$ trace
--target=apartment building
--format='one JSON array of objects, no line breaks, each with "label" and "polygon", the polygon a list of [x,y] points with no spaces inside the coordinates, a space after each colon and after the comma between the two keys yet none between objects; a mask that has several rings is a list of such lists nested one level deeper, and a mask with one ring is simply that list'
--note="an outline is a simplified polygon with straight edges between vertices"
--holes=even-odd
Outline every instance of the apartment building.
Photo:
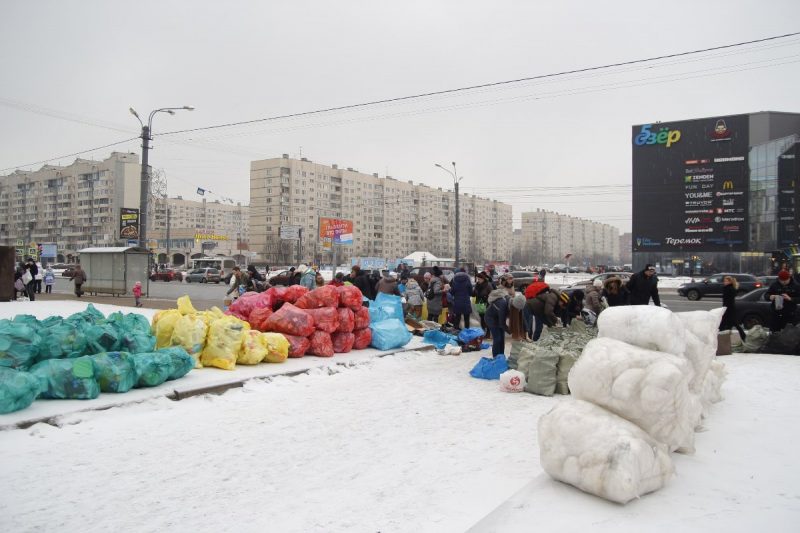
[{"label": "apartment building", "polygon": [[[401,258],[415,251],[424,250],[439,256],[454,257],[455,233],[455,199],[452,191],[407,181],[360,172],[356,169],[315,163],[305,158],[297,160],[283,153],[283,157],[251,162],[250,249],[272,264],[287,264],[301,261],[332,262],[332,254],[321,247],[318,237],[318,217],[332,217],[352,220],[354,224],[353,246],[338,246],[336,261],[341,264],[353,257]],[[511,205],[467,194],[460,196],[460,247],[463,260],[477,262],[511,258]],[[280,240],[280,226],[298,226],[301,230],[301,240]]]},{"label": "apartment building", "polygon": [[534,211],[522,213],[522,230],[521,240],[522,246],[521,263],[534,265],[565,263],[567,254],[572,254],[570,261],[571,265],[584,264],[598,265],[618,264],[620,257],[619,229],[610,225],[545,210],[538,209]]},{"label": "apartment building", "polygon": [[[217,200],[210,201],[205,198],[199,201],[187,200],[180,196],[155,201],[148,238],[159,263],[170,263],[176,265],[188,264],[188,260],[193,256],[222,254],[236,258],[240,263],[244,263],[247,255],[249,236],[249,207],[240,203],[234,204]],[[169,242],[167,242],[167,220],[169,214]]]},{"label": "apartment building", "polygon": [[629,232],[621,234],[619,239],[620,243],[620,262],[623,264],[632,264],[632,233]]},{"label": "apartment building", "polygon": [[112,152],[109,157],[101,161],[78,159],[68,166],[46,165],[35,171],[17,171],[0,177],[0,244],[15,247],[20,240],[27,247],[32,243],[57,243],[59,261],[71,260],[77,251],[85,247],[116,245],[119,241],[119,207],[138,208],[140,195],[140,167],[138,155],[133,153]]}]

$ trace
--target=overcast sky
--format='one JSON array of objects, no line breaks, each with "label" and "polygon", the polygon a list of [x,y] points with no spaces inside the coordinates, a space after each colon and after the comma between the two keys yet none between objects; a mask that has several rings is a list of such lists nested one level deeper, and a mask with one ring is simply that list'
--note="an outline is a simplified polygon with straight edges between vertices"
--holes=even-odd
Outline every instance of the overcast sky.
[{"label": "overcast sky", "polygon": [[[135,137],[140,127],[128,110],[131,105],[143,116],[154,108],[192,104],[196,111],[155,117],[154,133],[262,118],[569,70],[746,41],[800,30],[800,4],[797,0],[629,2],[445,1],[207,1],[7,0],[0,10],[0,167],[38,169],[41,165],[22,165]],[[628,67],[365,108],[157,138],[150,165],[167,173],[170,193],[194,199],[197,186],[214,192],[209,197],[249,202],[249,161],[288,154],[322,162],[443,187],[453,186],[451,177],[433,165],[456,160],[463,190],[513,203],[516,227],[521,213],[538,207],[605,222],[630,232],[630,189],[588,190],[587,185],[631,185],[631,124],[769,110],[799,112],[800,40],[796,37],[751,47]],[[82,155],[101,160],[113,150],[141,152],[139,140]],[[52,160],[54,164],[69,164],[75,157]],[[561,190],[535,187],[572,187]]]}]

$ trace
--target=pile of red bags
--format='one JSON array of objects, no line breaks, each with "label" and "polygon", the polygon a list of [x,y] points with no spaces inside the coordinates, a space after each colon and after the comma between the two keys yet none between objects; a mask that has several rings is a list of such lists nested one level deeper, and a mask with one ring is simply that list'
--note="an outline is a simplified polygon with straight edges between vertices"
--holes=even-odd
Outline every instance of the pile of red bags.
[{"label": "pile of red bags", "polygon": [[231,307],[229,312],[248,321],[253,329],[282,333],[290,343],[289,357],[298,358],[307,354],[330,358],[336,353],[346,353],[354,349],[366,349],[371,341],[370,318],[368,308],[362,306],[362,292],[356,287],[347,285],[339,287],[328,285],[310,291],[304,287],[295,285],[288,287],[273,287],[263,293],[245,293]]}]

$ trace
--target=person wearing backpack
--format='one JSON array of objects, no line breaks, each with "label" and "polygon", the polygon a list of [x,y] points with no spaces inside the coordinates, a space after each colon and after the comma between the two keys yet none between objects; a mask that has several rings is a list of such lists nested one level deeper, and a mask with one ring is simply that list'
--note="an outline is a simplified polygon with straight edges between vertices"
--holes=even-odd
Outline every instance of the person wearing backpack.
[{"label": "person wearing backpack", "polygon": [[553,327],[557,324],[558,320],[557,318],[562,312],[569,300],[569,295],[554,289],[540,293],[534,298],[526,300],[526,305],[533,316],[535,320],[535,327],[532,338],[533,341],[538,341],[544,326]]},{"label": "person wearing backpack", "polygon": [[494,357],[505,352],[505,334],[510,332],[507,322],[509,311],[510,302],[514,291],[513,282],[513,277],[509,275],[502,275],[499,280],[500,287],[492,291],[488,297],[488,304],[485,315],[485,321],[492,337],[492,356]]}]

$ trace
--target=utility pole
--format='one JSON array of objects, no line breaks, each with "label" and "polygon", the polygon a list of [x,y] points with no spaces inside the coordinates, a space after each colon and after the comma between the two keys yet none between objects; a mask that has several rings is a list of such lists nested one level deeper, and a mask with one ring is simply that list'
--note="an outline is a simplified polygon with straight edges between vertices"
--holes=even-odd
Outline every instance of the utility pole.
[{"label": "utility pole", "polygon": [[448,169],[437,163],[436,166],[452,175],[454,180],[455,188],[455,263],[458,267],[460,260],[460,215],[459,192],[459,183],[462,178],[457,177],[456,162],[451,162],[453,168],[452,172]]},{"label": "utility pole", "polygon": [[171,225],[170,216],[170,207],[167,199],[166,212],[166,248],[167,262],[170,266],[172,263],[170,253],[170,223]]}]

